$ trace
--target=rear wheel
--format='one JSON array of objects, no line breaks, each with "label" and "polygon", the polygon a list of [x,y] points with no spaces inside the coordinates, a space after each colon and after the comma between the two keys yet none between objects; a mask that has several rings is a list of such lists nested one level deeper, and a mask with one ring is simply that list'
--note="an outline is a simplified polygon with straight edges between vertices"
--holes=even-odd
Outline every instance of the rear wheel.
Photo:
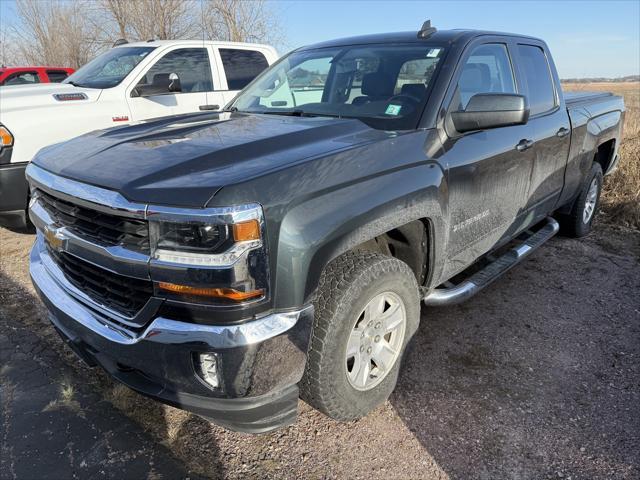
[{"label": "rear wheel", "polygon": [[417,282],[411,269],[401,260],[375,253],[348,253],[334,260],[322,274],[316,298],[313,335],[304,378],[301,384],[301,396],[308,403],[332,418],[343,421],[352,420],[363,416],[386,400],[395,387],[403,354],[419,323],[420,305]]},{"label": "rear wheel", "polygon": [[559,217],[558,219],[561,225],[562,231],[569,236],[576,237],[581,237],[587,235],[591,230],[594,219],[597,212],[603,180],[603,175],[601,165],[594,161],[570,213]]}]

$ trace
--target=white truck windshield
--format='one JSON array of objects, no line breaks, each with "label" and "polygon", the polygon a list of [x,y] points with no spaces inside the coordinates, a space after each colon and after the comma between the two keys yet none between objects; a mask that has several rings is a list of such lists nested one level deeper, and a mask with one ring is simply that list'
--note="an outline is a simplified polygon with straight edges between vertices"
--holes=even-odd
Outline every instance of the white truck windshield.
[{"label": "white truck windshield", "polygon": [[69,83],[79,87],[94,88],[101,89],[113,87],[117,85],[130,73],[132,69],[150,53],[156,47],[118,47],[110,50],[97,57],[67,78],[63,83]]}]

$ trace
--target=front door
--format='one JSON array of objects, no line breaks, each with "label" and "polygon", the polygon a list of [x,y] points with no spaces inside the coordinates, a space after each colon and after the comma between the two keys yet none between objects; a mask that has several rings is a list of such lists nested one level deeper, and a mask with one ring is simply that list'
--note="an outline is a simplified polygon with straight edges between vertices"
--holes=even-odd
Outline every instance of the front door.
[{"label": "front door", "polygon": [[[444,274],[450,276],[464,269],[503,240],[522,228],[525,220],[522,216],[525,210],[533,157],[533,148],[521,149],[516,148],[533,138],[532,126],[528,124],[461,133],[456,132],[451,122],[446,121],[447,138],[444,143],[444,154],[448,177],[449,213],[450,222],[446,256],[448,260]],[[472,96],[481,93],[519,93],[507,44],[497,43],[481,43],[473,46],[463,58],[457,72],[457,78],[447,112],[463,110]]]},{"label": "front door", "polygon": [[147,97],[132,97],[129,93],[127,101],[129,103],[133,121],[179,114],[198,112],[201,108],[209,104],[209,97],[214,96],[214,85],[209,50],[205,47],[176,48],[165,54],[137,81],[136,85],[168,85],[170,74],[176,74],[180,80],[181,92],[171,92]]}]

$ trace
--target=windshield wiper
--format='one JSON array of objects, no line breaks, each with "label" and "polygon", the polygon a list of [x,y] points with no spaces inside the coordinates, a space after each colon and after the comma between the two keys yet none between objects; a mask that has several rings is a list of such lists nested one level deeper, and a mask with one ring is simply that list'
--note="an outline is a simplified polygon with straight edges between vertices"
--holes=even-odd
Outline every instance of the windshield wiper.
[{"label": "windshield wiper", "polygon": [[80,88],[94,88],[96,87],[92,87],[82,84],[71,81],[64,82],[73,86]]},{"label": "windshield wiper", "polygon": [[234,106],[230,107],[231,108],[221,110],[221,112],[228,112],[232,113],[234,112],[238,112],[238,108]]},{"label": "windshield wiper", "polygon": [[263,114],[280,115],[285,116],[308,117],[324,117],[341,118],[341,116],[339,115],[324,113],[306,112],[299,109],[283,111],[254,111],[249,113]]}]

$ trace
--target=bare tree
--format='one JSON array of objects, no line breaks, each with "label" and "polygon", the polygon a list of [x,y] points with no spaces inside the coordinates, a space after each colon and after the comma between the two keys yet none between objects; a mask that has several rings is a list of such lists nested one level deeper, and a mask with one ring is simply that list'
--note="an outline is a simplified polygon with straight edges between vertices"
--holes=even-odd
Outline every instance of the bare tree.
[{"label": "bare tree", "polygon": [[202,16],[202,27],[206,38],[239,42],[252,42],[277,43],[282,37],[281,27],[276,14],[265,0],[201,0]]},{"label": "bare tree", "polygon": [[95,33],[85,15],[85,0],[76,0],[72,2],[64,2],[57,0],[16,0],[16,10],[20,21],[13,28],[13,36],[17,44],[18,53],[30,64],[52,64],[68,66],[77,68],[85,63],[94,56],[98,47],[95,42]]},{"label": "bare tree", "polygon": [[13,37],[12,33],[10,30],[10,26],[5,24],[0,24],[0,66],[5,65],[17,64],[22,62],[22,58],[17,48],[17,43]]},{"label": "bare tree", "polygon": [[193,0],[99,0],[98,4],[111,18],[112,22],[116,24],[119,37],[131,40],[190,38],[196,36],[200,30],[199,23],[199,15],[193,13],[200,10],[197,3]]},{"label": "bare tree", "polygon": [[78,68],[119,38],[125,38],[131,41],[157,39],[201,38],[245,42],[275,43],[281,39],[280,25],[271,3],[266,0],[16,0],[17,22],[9,27],[0,25],[0,61],[11,64],[19,60],[34,64],[56,64]]},{"label": "bare tree", "polygon": [[102,0],[101,4],[108,15],[110,15],[117,26],[119,38],[126,38],[128,33],[129,19],[129,8],[130,0]]}]

